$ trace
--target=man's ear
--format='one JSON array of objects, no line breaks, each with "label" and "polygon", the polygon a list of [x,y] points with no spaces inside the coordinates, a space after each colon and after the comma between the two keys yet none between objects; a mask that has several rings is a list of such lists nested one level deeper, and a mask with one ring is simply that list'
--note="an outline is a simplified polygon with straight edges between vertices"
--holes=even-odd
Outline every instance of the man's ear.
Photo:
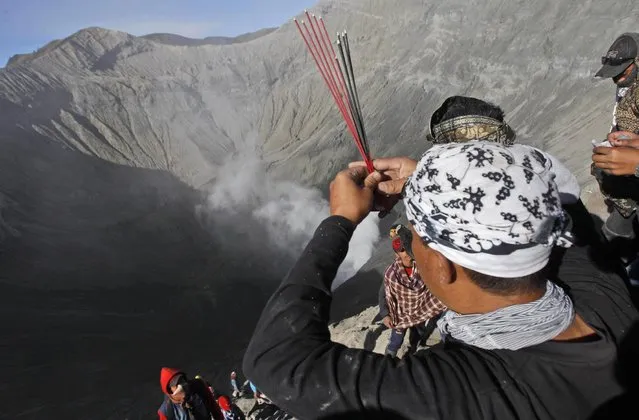
[{"label": "man's ear", "polygon": [[431,248],[432,256],[432,263],[436,270],[433,270],[436,276],[435,280],[439,282],[440,284],[445,285],[454,283],[457,279],[457,271],[454,263],[449,260],[443,255],[437,251]]}]

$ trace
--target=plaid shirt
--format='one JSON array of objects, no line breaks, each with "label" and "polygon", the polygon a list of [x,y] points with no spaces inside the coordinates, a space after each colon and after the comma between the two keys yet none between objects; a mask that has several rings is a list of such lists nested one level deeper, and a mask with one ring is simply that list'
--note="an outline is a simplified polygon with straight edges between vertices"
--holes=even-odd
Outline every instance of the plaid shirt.
[{"label": "plaid shirt", "polygon": [[400,259],[396,257],[396,260],[386,269],[384,277],[384,284],[386,300],[390,317],[393,324],[396,329],[403,329],[423,323],[427,320],[437,315],[447,309],[430,291],[423,282],[421,277],[415,264],[413,262],[412,275],[408,276],[407,272]]}]

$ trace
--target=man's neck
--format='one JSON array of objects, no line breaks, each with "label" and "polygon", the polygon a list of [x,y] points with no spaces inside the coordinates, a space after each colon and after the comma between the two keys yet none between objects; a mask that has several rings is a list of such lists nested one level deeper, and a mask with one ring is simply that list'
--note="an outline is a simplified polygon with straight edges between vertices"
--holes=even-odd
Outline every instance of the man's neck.
[{"label": "man's neck", "polygon": [[461,314],[483,314],[491,312],[510,306],[529,303],[539,299],[544,295],[544,290],[532,291],[515,295],[500,295],[487,293],[477,286],[473,285],[471,287],[477,290],[473,293],[465,290],[462,297],[452,310]]},{"label": "man's neck", "polygon": [[[505,296],[483,293],[466,293],[467,298],[462,301],[459,306],[452,309],[461,314],[483,314],[492,312],[509,306],[529,303],[539,299],[544,295],[544,290],[538,290],[512,296],[512,295]],[[569,327],[553,339],[553,341],[564,341],[577,340],[597,333],[577,314]],[[478,300],[477,296],[483,296]]]}]

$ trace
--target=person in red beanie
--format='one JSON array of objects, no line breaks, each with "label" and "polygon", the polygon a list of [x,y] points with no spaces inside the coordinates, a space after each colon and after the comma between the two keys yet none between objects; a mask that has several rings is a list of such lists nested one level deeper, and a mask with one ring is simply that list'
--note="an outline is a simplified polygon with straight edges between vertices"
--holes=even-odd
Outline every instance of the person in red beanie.
[{"label": "person in red beanie", "polygon": [[406,334],[410,331],[408,354],[414,353],[420,343],[424,344],[434,329],[436,321],[446,308],[430,291],[423,281],[412,257],[411,250],[412,235],[409,229],[401,225],[395,225],[391,230],[392,247],[395,254],[395,261],[385,270],[384,280],[379,295],[380,314],[384,325],[392,330],[390,339],[385,354],[395,357],[403,343]]},{"label": "person in red beanie", "polygon": [[218,398],[217,403],[221,410],[225,420],[245,420],[245,416],[243,412],[236,405],[232,403],[229,397],[225,395],[223,395]]},{"label": "person in red beanie", "polygon": [[165,395],[164,401],[158,410],[159,420],[224,420],[224,416],[218,406],[212,389],[203,379],[199,378],[189,380],[184,372],[172,368],[162,367],[160,377],[160,383],[162,391]]}]

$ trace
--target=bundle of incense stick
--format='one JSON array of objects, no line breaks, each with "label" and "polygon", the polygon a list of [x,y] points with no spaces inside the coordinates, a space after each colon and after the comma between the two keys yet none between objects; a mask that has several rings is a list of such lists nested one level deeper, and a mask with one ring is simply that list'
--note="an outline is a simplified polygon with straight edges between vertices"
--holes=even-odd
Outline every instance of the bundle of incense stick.
[{"label": "bundle of incense stick", "polygon": [[346,31],[337,35],[337,45],[339,53],[338,57],[328,34],[324,20],[306,12],[307,21],[298,22],[295,18],[295,23],[317,67],[336,103],[361,155],[367,166],[369,172],[374,171],[367,140],[366,132],[364,128],[361,106],[355,81],[348,37]]}]

